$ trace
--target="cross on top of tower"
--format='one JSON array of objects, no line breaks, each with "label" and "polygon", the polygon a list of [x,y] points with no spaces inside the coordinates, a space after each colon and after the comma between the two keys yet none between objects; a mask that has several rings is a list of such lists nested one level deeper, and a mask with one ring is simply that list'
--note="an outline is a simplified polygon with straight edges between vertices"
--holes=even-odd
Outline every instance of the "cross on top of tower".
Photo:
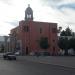
[{"label": "cross on top of tower", "polygon": [[28,7],[30,7],[30,4],[28,4]]}]

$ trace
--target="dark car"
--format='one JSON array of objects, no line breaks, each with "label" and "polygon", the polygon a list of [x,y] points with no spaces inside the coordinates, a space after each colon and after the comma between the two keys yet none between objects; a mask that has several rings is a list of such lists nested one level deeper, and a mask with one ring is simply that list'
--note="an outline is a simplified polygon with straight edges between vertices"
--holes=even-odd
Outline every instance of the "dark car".
[{"label": "dark car", "polygon": [[3,57],[5,59],[12,60],[16,60],[16,55],[15,54],[11,52],[8,52],[4,54]]}]

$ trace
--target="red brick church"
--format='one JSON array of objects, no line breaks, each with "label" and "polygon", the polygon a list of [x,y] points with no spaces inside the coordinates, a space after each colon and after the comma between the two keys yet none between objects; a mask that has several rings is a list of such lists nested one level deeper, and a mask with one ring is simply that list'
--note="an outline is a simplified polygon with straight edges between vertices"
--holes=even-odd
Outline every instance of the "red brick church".
[{"label": "red brick church", "polygon": [[[51,56],[53,54],[57,54],[58,50],[58,46],[57,43],[58,39],[57,34],[57,23],[40,22],[34,21],[33,20],[33,12],[32,8],[28,5],[27,9],[25,11],[25,20],[21,20],[19,23],[19,26],[15,27],[17,28],[12,29],[10,33],[11,35],[10,34],[11,40],[11,49],[14,50],[20,50],[22,54],[29,54],[31,52],[35,52],[42,51],[46,50],[46,51],[50,52]],[[39,42],[41,38],[45,38],[49,41],[48,42],[49,47],[45,49],[41,48]]]}]

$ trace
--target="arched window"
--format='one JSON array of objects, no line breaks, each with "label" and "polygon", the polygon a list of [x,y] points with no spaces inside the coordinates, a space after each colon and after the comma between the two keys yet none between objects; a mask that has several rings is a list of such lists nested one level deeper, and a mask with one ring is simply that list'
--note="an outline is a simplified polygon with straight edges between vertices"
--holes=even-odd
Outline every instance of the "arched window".
[{"label": "arched window", "polygon": [[42,28],[40,28],[40,33],[42,33]]},{"label": "arched window", "polygon": [[27,19],[31,18],[31,14],[27,14]]}]

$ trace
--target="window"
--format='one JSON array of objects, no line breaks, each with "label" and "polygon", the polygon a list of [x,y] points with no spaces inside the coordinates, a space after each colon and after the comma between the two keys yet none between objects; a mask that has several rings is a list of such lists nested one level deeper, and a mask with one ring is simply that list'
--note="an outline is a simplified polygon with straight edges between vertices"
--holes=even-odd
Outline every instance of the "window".
[{"label": "window", "polygon": [[57,32],[57,29],[56,28],[52,28],[52,32],[55,33]]},{"label": "window", "polygon": [[27,14],[27,18],[31,18],[31,14]]},{"label": "window", "polygon": [[52,41],[55,42],[55,40]]},{"label": "window", "polygon": [[42,33],[42,28],[40,28],[40,33]]},{"label": "window", "polygon": [[24,26],[24,31],[27,32],[29,31],[29,27],[28,26]]},{"label": "window", "polygon": [[29,52],[28,51],[28,47],[26,47],[26,54],[27,56]]}]

